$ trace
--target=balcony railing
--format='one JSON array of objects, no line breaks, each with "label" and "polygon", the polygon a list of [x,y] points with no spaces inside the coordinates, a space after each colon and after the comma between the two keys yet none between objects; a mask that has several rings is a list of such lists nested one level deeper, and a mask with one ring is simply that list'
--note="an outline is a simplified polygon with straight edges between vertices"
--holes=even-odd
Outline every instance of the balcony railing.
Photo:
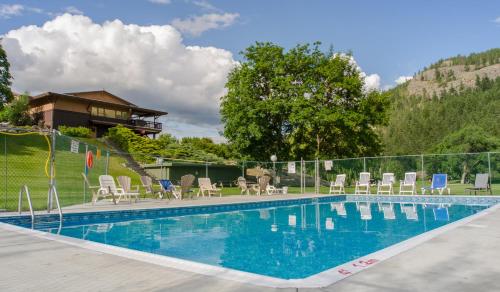
[{"label": "balcony railing", "polygon": [[162,123],[156,122],[137,119],[128,119],[128,120],[112,118],[108,117],[96,116],[92,116],[91,118],[92,120],[101,122],[112,125],[119,124],[136,127],[151,129],[159,131],[163,130],[162,129]]},{"label": "balcony railing", "polygon": [[141,120],[129,120],[129,123],[137,127],[149,128],[158,130],[162,130],[162,123],[149,121]]}]

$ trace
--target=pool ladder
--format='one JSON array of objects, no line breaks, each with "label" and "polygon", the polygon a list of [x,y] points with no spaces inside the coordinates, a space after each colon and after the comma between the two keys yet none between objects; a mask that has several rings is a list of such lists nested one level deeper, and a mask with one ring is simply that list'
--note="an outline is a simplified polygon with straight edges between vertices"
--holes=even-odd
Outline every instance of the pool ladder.
[{"label": "pool ladder", "polygon": [[[23,185],[20,190],[19,192],[18,209],[19,214],[23,213],[22,212],[22,200],[23,194],[25,194],[27,198],[29,206],[31,219],[32,227],[33,228],[35,220],[35,215],[29,190],[28,186],[27,185]],[[63,218],[62,210],[60,204],[58,195],[57,190],[54,184],[51,184],[49,188],[48,194],[49,200],[53,195],[54,197],[57,205],[59,216],[60,221],[60,225],[62,224]],[[48,213],[50,213],[50,208],[49,206]]]}]

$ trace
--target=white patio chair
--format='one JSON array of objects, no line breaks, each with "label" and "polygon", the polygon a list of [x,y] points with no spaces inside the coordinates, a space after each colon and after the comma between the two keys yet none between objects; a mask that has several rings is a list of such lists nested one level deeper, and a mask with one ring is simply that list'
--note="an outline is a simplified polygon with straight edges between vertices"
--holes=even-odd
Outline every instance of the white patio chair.
[{"label": "white patio chair", "polygon": [[212,184],[210,178],[198,178],[199,189],[197,195],[198,198],[200,194],[200,192],[203,197],[205,197],[205,192],[209,198],[213,195],[219,194],[220,198],[222,195],[222,190],[217,188],[216,184]]},{"label": "white patio chair", "polygon": [[335,181],[330,183],[329,195],[330,194],[336,194],[336,193],[340,194],[344,194],[345,192],[344,187],[346,178],[346,174],[338,174]]},{"label": "white patio chair", "polygon": [[378,182],[377,189],[377,195],[384,193],[390,194],[394,194],[393,188],[393,184],[395,180],[395,178],[394,173],[383,173],[382,180]]},{"label": "white patio chair", "polygon": [[418,217],[417,208],[415,204],[401,204],[401,210],[404,214],[405,213],[407,220],[418,221]]},{"label": "white patio chair", "polygon": [[417,173],[415,172],[406,172],[405,175],[404,180],[400,181],[399,195],[400,195],[404,193],[410,193],[411,195],[415,195],[417,194],[416,190],[416,179]]},{"label": "white patio chair", "polygon": [[250,192],[245,178],[241,176],[242,177],[238,177],[237,181],[238,187],[239,187],[241,191],[240,194],[242,194],[246,193],[246,195],[250,195]]},{"label": "white patio chair", "polygon": [[[110,175],[100,175],[99,178],[100,187],[98,191],[98,197],[103,197],[112,196],[114,203],[118,203],[125,194],[125,191],[121,188],[119,188],[116,186],[114,178]],[[119,199],[115,200],[115,198],[117,195]]]},{"label": "white patio chair", "polygon": [[364,220],[371,220],[372,218],[371,207],[371,203],[367,202],[359,202],[358,204],[357,202],[357,207],[360,212],[361,219]]},{"label": "white patio chair", "polygon": [[346,207],[345,209],[345,204],[342,202],[339,202],[335,203],[330,203],[331,212],[332,211],[336,211],[338,216],[345,217],[347,216]]},{"label": "white patio chair", "polygon": [[117,179],[120,186],[124,191],[124,196],[129,199],[130,202],[132,202],[132,197],[135,197],[135,201],[136,203],[139,198],[140,193],[139,191],[139,187],[138,185],[134,186],[131,185],[131,178],[127,176],[118,176]]},{"label": "white patio chair", "polygon": [[361,172],[359,176],[359,180],[357,182],[356,180],[355,190],[355,194],[359,194],[363,193],[367,195],[371,194],[370,193],[370,173],[368,172]]},{"label": "white patio chair", "polygon": [[395,220],[396,218],[394,208],[392,203],[380,203],[378,204],[379,208],[380,209],[378,210],[383,212],[383,216],[385,220]]},{"label": "white patio chair", "polygon": [[105,190],[101,190],[101,186],[92,186],[89,181],[87,175],[84,174],[86,173],[81,173],[82,176],[84,180],[84,182],[88,190],[92,191],[92,204],[95,204],[99,198],[106,198],[111,197],[111,198],[116,205],[116,202],[113,194]]}]

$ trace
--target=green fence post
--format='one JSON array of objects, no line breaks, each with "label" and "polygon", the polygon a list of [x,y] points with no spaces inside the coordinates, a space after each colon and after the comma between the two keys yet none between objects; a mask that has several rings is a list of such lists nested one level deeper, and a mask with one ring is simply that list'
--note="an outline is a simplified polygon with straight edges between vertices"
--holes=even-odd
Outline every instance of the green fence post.
[{"label": "green fence post", "polygon": [[424,156],[425,155],[421,154],[421,188],[425,187],[424,182],[425,184],[425,179],[424,174],[425,176],[424,172],[425,174],[424,167]]},{"label": "green fence post", "polygon": [[490,152],[487,153],[488,163],[488,170],[489,178],[490,190],[492,190],[492,180],[491,167]]},{"label": "green fence post", "polygon": [[7,175],[8,177],[8,172],[7,153],[7,135],[4,135],[4,148],[5,164],[4,168],[5,174],[4,176],[5,180],[5,192],[4,196],[5,204],[5,210],[7,210],[7,193],[8,187],[7,189],[8,180]]},{"label": "green fence post", "polygon": [[[85,175],[89,175],[88,174],[86,162],[86,156],[88,152],[88,144],[85,144],[85,148],[84,163],[84,171]],[[86,195],[86,185],[84,180],[83,185],[83,203],[85,203]]]},{"label": "green fence post", "polygon": [[108,149],[107,151],[106,156],[106,163],[105,170],[105,174],[108,175],[109,162],[109,158],[110,154]]},{"label": "green fence post", "polygon": [[50,171],[49,186],[48,197],[47,201],[48,201],[47,207],[47,211],[49,214],[51,210],[53,205],[52,202],[53,196],[52,187],[55,183],[54,172],[55,174],[55,156],[56,146],[55,148],[56,140],[56,131],[57,130],[53,129],[50,132],[51,136],[51,140],[52,142],[50,146],[51,150],[50,165]]}]

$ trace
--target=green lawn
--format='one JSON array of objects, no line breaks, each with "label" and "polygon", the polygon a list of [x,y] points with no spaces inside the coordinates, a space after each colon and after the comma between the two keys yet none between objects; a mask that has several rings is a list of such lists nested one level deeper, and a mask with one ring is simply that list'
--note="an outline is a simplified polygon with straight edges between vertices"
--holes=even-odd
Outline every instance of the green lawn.
[{"label": "green lawn", "polygon": [[[47,194],[49,183],[49,179],[45,173],[45,164],[49,153],[47,144],[43,137],[38,135],[7,137],[0,135],[0,149],[6,149],[7,156],[4,151],[0,152],[0,209],[12,211],[17,209],[19,188],[25,184],[29,187],[35,210],[41,210],[47,208]],[[88,191],[84,192],[84,184],[81,174],[85,168],[85,148],[83,142],[80,146],[78,154],[70,152],[71,139],[64,137],[56,137],[56,173],[55,177],[61,205],[66,206],[90,201],[90,195]],[[97,160],[95,145],[88,148],[94,152],[94,166],[87,174],[92,185],[98,185],[98,176],[105,173],[106,165],[106,156],[105,145],[94,139],[85,139],[86,142],[96,145],[101,149],[102,156]],[[124,166],[124,159],[118,156],[112,155],[109,159],[109,174],[114,176],[125,175],[132,177],[134,185],[139,183],[138,175]],[[28,204],[23,197],[23,209],[28,210]]]}]

